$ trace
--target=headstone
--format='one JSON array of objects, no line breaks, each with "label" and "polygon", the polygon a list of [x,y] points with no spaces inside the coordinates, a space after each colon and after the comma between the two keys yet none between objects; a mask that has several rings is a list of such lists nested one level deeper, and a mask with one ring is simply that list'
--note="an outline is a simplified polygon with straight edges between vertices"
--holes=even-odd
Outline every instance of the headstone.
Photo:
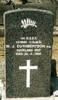
[{"label": "headstone", "polygon": [[6,97],[8,98],[29,97],[43,97],[50,96],[50,85],[51,67],[51,52],[52,48],[53,34],[54,16],[52,12],[44,10],[29,8],[25,8],[23,9],[19,9],[14,11],[10,11],[6,12],[4,16],[5,22],[5,46],[6,50],[5,54],[6,58]]}]

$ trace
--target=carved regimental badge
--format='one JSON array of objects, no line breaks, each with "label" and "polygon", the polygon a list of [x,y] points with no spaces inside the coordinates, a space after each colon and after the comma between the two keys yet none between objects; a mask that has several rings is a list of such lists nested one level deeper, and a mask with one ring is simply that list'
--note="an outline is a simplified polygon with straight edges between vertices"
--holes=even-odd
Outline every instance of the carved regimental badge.
[{"label": "carved regimental badge", "polygon": [[33,27],[37,28],[36,21],[29,19],[31,18],[28,18],[21,20],[21,25],[22,23],[21,28],[25,28],[25,29],[30,26]]}]

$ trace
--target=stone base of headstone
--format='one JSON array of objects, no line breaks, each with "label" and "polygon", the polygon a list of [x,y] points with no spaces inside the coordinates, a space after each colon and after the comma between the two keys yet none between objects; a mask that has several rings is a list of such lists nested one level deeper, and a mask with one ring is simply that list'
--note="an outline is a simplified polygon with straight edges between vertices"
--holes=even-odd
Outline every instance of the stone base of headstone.
[{"label": "stone base of headstone", "polygon": [[[58,100],[58,97],[57,97],[51,96],[53,97],[44,98],[46,97],[39,98],[41,97],[37,98],[13,98],[9,99],[11,98],[6,98],[6,100]],[[4,100],[5,100],[5,99],[4,98]]]}]

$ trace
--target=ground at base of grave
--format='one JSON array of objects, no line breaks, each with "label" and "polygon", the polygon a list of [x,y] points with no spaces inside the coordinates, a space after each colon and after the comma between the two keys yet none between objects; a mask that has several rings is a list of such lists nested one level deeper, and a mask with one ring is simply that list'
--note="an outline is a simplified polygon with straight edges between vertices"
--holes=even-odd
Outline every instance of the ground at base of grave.
[{"label": "ground at base of grave", "polygon": [[42,97],[36,98],[14,98],[8,99],[10,98],[4,99],[1,100],[58,100],[58,97],[52,97],[54,96],[50,97],[45,97],[47,98],[44,97],[40,98]]}]

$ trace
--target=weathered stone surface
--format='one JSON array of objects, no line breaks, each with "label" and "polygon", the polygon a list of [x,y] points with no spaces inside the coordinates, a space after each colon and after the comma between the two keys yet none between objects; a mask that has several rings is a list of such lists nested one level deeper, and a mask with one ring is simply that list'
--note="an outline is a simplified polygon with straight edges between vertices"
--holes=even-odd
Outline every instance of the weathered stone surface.
[{"label": "weathered stone surface", "polygon": [[[34,9],[28,8],[30,9],[19,9],[12,12],[11,11],[5,14],[5,26],[6,32],[5,36],[6,40],[6,73],[6,96],[11,98],[12,97],[29,97],[50,96],[50,84],[51,66],[51,52],[53,36],[52,34],[53,32],[53,21],[54,23],[53,13],[50,12],[50,11]],[[27,60],[31,62],[30,63],[31,67],[38,66],[38,69],[34,70],[31,70],[30,75],[31,73],[30,81],[30,85],[28,89],[28,86],[26,84],[26,75],[27,77],[26,71],[22,70],[19,69],[20,66],[26,66]],[[31,49],[33,51],[27,51]],[[35,42],[37,41],[38,43]],[[37,49],[38,51],[35,50]],[[24,42],[25,40],[25,44]]]}]

